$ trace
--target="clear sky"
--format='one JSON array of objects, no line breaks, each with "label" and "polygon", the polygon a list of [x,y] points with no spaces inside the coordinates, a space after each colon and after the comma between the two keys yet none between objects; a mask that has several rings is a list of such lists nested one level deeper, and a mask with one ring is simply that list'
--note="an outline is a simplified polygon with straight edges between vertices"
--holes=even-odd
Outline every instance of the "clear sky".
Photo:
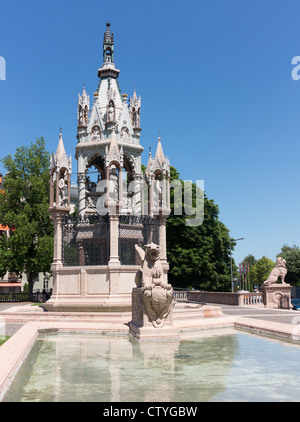
[{"label": "clear sky", "polygon": [[61,125],[67,153],[72,153],[74,171],[77,170],[75,154],[77,122],[77,100],[84,83],[91,99],[98,85],[97,69],[102,66],[102,44],[107,20],[111,22],[111,30],[114,34],[116,67],[120,70],[119,82],[121,90],[131,96],[134,88],[142,98],[141,142],[144,147],[143,164],[147,162],[149,147],[155,152],[159,132],[165,153],[184,180],[204,180],[206,195],[219,205],[221,221],[228,227],[233,238],[246,238],[238,242],[233,255],[238,264],[249,252],[259,259],[264,255],[274,260],[284,244],[300,244],[300,187],[299,183],[300,123],[300,82],[292,79],[292,58],[300,55],[300,0],[126,0],[105,1],[101,0],[17,0],[10,2],[0,0],[0,55],[6,60],[6,80],[0,80],[0,132],[1,146],[0,157],[14,153],[17,146],[26,145],[44,135],[49,152],[56,150]]}]

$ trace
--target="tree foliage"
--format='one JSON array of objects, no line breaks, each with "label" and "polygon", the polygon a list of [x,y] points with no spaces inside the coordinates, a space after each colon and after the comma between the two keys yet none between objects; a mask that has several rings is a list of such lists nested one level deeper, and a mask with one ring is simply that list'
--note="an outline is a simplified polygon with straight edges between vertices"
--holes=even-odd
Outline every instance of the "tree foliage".
[{"label": "tree foliage", "polygon": [[249,264],[250,268],[253,265],[255,265],[257,261],[255,257],[253,256],[255,255],[250,254],[246,256],[243,260],[241,264]]},{"label": "tree foliage", "polygon": [[[190,186],[186,185],[192,192],[192,206],[196,207],[197,195],[201,197],[204,202],[204,208],[203,223],[198,225],[186,225],[186,221],[194,219],[195,215],[187,215],[186,211],[190,209],[184,201],[184,195],[182,192],[182,215],[175,215],[174,210],[174,198],[176,188],[171,189],[171,214],[167,222],[167,251],[168,261],[170,265],[169,280],[174,287],[192,287],[203,290],[212,291],[229,291],[231,287],[230,266],[230,251],[229,232],[225,225],[218,219],[219,213],[219,209],[213,200],[208,199],[204,193],[200,192],[200,188],[194,184],[190,184]],[[178,189],[184,191],[184,185],[183,181],[179,179],[179,174],[175,168],[171,166],[171,174],[170,181],[178,180]]]},{"label": "tree foliage", "polygon": [[49,272],[53,257],[53,225],[48,211],[49,203],[49,154],[45,149],[45,142],[42,137],[28,147],[22,146],[17,149],[14,157],[8,155],[1,160],[7,172],[4,181],[4,190],[0,195],[0,223],[14,229],[10,237],[0,236],[0,277],[4,277],[7,271],[16,273],[20,275],[24,272],[28,273],[29,291],[32,292],[34,278],[40,272]]},{"label": "tree foliage", "polygon": [[268,277],[271,271],[275,266],[275,263],[267,257],[263,256],[263,257],[257,260],[256,260],[254,264],[250,265],[250,267],[248,275],[251,287],[256,286],[262,285],[265,280],[267,280]]}]

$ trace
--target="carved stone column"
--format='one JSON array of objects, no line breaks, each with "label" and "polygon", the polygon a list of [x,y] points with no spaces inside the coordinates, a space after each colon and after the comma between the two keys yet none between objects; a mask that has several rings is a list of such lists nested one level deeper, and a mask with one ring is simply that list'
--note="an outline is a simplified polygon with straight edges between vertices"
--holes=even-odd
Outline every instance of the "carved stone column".
[{"label": "carved stone column", "polygon": [[162,266],[164,270],[165,274],[169,269],[169,265],[167,261],[167,255],[166,234],[166,226],[168,217],[169,216],[160,214],[159,219],[159,235],[160,253]]},{"label": "carved stone column", "polygon": [[109,215],[110,225],[110,257],[109,262],[112,263],[120,263],[119,256],[119,215],[117,214],[111,214]]},{"label": "carved stone column", "polygon": [[69,214],[70,208],[58,207],[54,206],[56,207],[48,208],[51,214],[51,218],[54,223],[54,253],[53,262],[51,266],[51,269],[53,277],[53,296],[54,298],[59,289],[59,272],[63,265],[63,237],[62,226],[65,216]]},{"label": "carved stone column", "polygon": [[50,209],[51,215],[51,219],[53,219],[54,225],[54,252],[53,265],[58,266],[63,266],[62,247],[63,240],[62,235],[62,225],[64,217],[69,214],[69,208],[57,207],[53,207],[55,208]]},{"label": "carved stone column", "polygon": [[78,188],[79,194],[78,198],[79,206],[79,215],[80,215],[84,214],[86,206],[86,193],[85,188],[86,178],[85,174],[79,174],[78,177]]}]

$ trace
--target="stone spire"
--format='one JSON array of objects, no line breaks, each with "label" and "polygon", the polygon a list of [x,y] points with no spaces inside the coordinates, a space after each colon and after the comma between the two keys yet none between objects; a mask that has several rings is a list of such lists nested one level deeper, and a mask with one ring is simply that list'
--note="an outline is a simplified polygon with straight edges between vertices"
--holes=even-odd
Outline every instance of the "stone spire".
[{"label": "stone spire", "polygon": [[59,162],[63,161],[62,160],[66,155],[65,149],[63,141],[61,129],[60,131],[59,140],[56,152],[56,160]]},{"label": "stone spire", "polygon": [[110,32],[110,22],[107,22],[106,27],[107,25],[107,29],[105,33],[104,32],[103,51],[103,63],[105,63],[109,60],[112,64],[114,62],[113,53],[114,48],[114,44],[113,33]]},{"label": "stone spire", "polygon": [[68,157],[65,151],[62,134],[60,129],[59,141],[57,148],[56,153],[50,157],[50,207],[53,211],[53,207],[61,207],[69,209],[70,205],[70,181],[72,170],[72,166],[71,155]]},{"label": "stone spire", "polygon": [[71,155],[68,157],[65,150],[62,133],[60,128],[60,131],[59,140],[56,152],[53,156],[50,163],[50,167],[55,168],[53,167],[60,169],[65,168],[70,174],[72,169],[71,159]]},{"label": "stone spire", "polygon": [[89,119],[90,101],[90,99],[85,90],[85,86],[84,85],[82,95],[78,94],[78,127],[87,127]]},{"label": "stone spire", "polygon": [[109,76],[113,78],[118,78],[119,73],[120,71],[119,70],[115,68],[114,59],[114,44],[113,33],[110,32],[110,24],[108,21],[106,25],[107,26],[107,30],[104,34],[103,45],[103,63],[102,68],[98,70],[98,77],[101,78],[106,77],[104,76]]},{"label": "stone spire", "polygon": [[156,172],[163,172],[165,169],[168,173],[169,171],[169,161],[167,157],[165,157],[162,146],[161,139],[160,137],[159,137],[155,156],[153,157],[151,153],[151,151],[149,151],[149,156],[147,165],[146,170],[146,174],[149,178],[150,177]]},{"label": "stone spire", "polygon": [[141,101],[141,97],[137,97],[136,91],[134,88],[134,93],[132,97],[130,98],[129,111],[131,117],[131,121],[133,129],[140,130],[140,117]]}]

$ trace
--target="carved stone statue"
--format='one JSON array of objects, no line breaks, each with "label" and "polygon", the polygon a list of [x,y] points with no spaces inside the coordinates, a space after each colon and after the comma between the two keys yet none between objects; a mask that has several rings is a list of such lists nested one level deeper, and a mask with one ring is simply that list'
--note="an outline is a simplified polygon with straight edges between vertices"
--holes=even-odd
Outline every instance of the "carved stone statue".
[{"label": "carved stone statue", "polygon": [[173,297],[173,289],[171,285],[167,283],[164,279],[163,271],[160,259],[160,247],[153,243],[152,243],[145,246],[145,250],[139,246],[135,245],[136,250],[141,260],[142,268],[137,273],[135,281],[138,288],[141,288],[143,295],[144,310],[149,320],[155,328],[162,328],[166,319],[170,313]]},{"label": "carved stone statue", "polygon": [[109,197],[111,201],[117,202],[118,200],[119,189],[118,182],[118,177],[117,170],[115,165],[111,165],[111,166],[109,174]]},{"label": "carved stone statue", "polygon": [[[270,308],[291,309],[291,285],[286,283],[284,280],[287,273],[286,260],[279,256],[276,260],[276,266],[271,272],[267,280],[263,283],[262,290],[262,294],[263,302],[265,307]],[[279,277],[281,279],[281,283],[276,283]]]},{"label": "carved stone statue", "polygon": [[123,142],[128,142],[129,140],[129,133],[128,128],[124,127],[123,127],[121,131],[121,138]]},{"label": "carved stone statue", "polygon": [[98,126],[94,126],[92,130],[92,141],[99,141],[101,137],[100,134],[100,130]]},{"label": "carved stone statue", "polygon": [[267,280],[265,282],[264,280],[264,285],[272,285],[276,283],[279,277],[281,281],[282,284],[286,284],[284,280],[287,273],[286,262],[286,260],[279,256],[276,260],[276,266],[271,272]]},{"label": "carved stone statue", "polygon": [[67,206],[67,199],[66,192],[67,172],[64,173],[66,174],[61,175],[59,181],[59,186],[58,184],[59,190],[58,206],[65,207]]},{"label": "carved stone statue", "polygon": [[114,105],[112,101],[109,103],[108,114],[108,121],[114,121],[114,112],[115,114]]},{"label": "carved stone statue", "polygon": [[97,208],[96,207],[95,203],[94,202],[90,196],[87,196],[86,199],[86,208],[93,209]]}]

